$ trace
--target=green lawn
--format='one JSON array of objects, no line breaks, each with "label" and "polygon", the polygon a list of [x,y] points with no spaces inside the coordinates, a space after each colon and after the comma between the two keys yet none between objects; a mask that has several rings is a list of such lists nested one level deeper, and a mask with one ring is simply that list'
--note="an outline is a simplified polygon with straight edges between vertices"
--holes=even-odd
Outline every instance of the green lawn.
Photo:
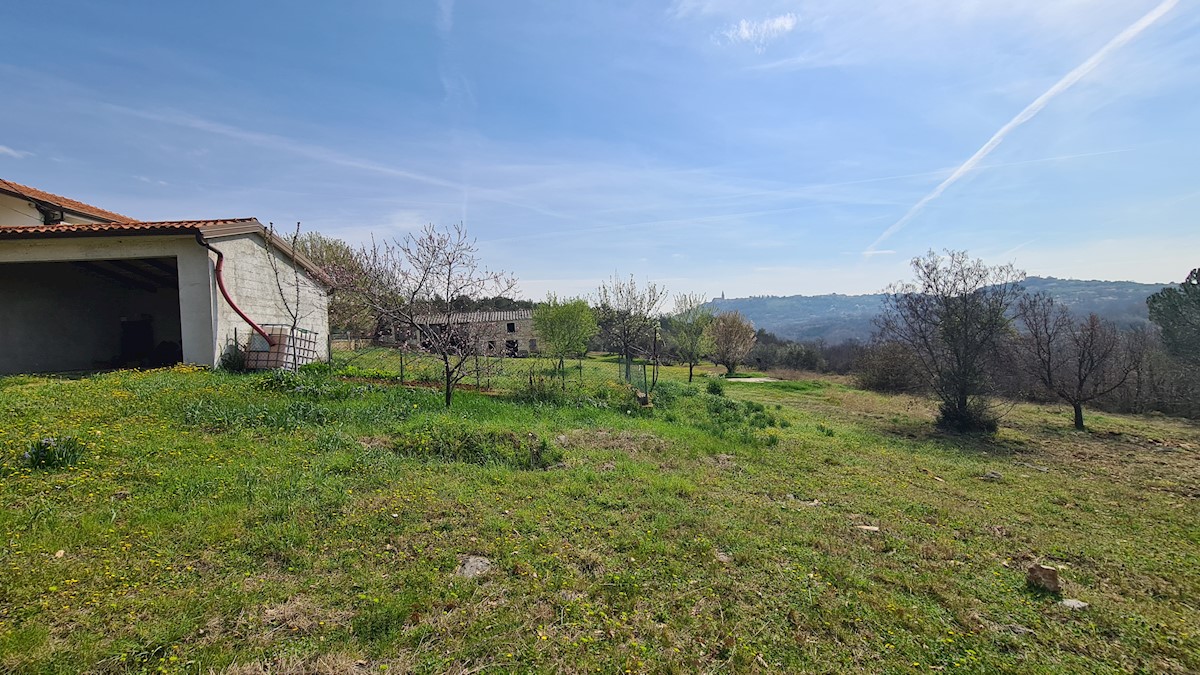
[{"label": "green lawn", "polygon": [[[928,401],[866,393],[829,379],[767,383],[726,382],[723,395],[708,394],[707,377],[687,386],[685,367],[665,369],[653,409],[640,409],[613,378],[617,364],[593,358],[563,393],[522,394],[532,375],[544,378],[546,363],[514,359],[488,392],[462,391],[447,412],[436,388],[401,386],[380,376],[395,366],[383,352],[338,356],[360,369],[355,377],[239,375],[188,369],[113,373],[82,379],[0,378],[0,672],[680,672],[1200,672],[1200,427],[1174,419],[1091,414],[1089,432],[1072,431],[1069,408],[1016,405],[994,439],[937,435]],[[66,435],[87,446],[78,464],[61,470],[29,469],[21,457],[30,441]],[[1036,561],[1061,567],[1066,597],[1091,603],[1073,611],[1024,586],[1024,569]],[[495,567],[477,579],[455,574],[464,556],[485,555]]]}]

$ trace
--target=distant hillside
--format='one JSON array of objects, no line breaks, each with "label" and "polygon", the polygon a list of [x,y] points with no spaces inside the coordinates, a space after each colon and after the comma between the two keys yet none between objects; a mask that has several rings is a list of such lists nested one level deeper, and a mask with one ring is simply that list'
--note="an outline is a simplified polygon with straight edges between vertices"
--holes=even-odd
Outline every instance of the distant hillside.
[{"label": "distant hillside", "polygon": [[[782,337],[798,341],[822,340],[831,344],[853,338],[867,340],[873,331],[872,319],[880,312],[883,294],[857,295],[832,294],[816,296],[763,296],[746,298],[714,299],[709,303],[718,311],[739,311],[753,321],[756,327],[765,329]],[[1045,292],[1080,314],[1095,313],[1123,325],[1145,323],[1148,319],[1145,299],[1162,288],[1161,285],[1124,282],[1071,280],[1030,276],[1024,284],[1029,292]]]}]

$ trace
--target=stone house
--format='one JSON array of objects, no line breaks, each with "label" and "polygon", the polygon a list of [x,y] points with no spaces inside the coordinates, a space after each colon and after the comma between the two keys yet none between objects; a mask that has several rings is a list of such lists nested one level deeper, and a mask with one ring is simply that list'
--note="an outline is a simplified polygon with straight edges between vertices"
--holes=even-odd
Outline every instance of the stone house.
[{"label": "stone house", "polygon": [[[227,351],[250,348],[247,360],[269,368],[328,356],[328,301],[333,285],[315,265],[253,218],[147,222],[6,180],[0,180],[0,373],[59,372],[170,365],[179,361],[215,367]],[[295,322],[288,305],[298,309]]]},{"label": "stone house", "polygon": [[470,325],[469,333],[481,341],[479,346],[482,353],[495,355],[516,356],[527,356],[539,352],[536,335],[533,324],[533,310],[458,312],[446,315],[431,315],[417,318],[418,323],[436,330],[447,325],[462,326]]}]

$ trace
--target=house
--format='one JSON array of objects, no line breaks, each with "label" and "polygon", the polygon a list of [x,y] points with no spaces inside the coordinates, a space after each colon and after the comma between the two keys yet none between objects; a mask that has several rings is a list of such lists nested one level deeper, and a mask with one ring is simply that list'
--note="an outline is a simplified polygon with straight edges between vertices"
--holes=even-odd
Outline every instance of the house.
[{"label": "house", "polygon": [[415,317],[416,324],[423,326],[423,330],[444,331],[448,328],[460,329],[460,334],[479,340],[480,353],[501,356],[525,356],[538,353],[537,337],[533,324],[533,309],[522,310],[459,312]]},{"label": "house", "polygon": [[247,350],[247,364],[267,367],[295,364],[328,356],[328,301],[333,286],[317,267],[253,218],[150,222],[139,220],[7,180],[0,180],[0,373],[85,371],[110,368],[158,366],[184,362],[216,367],[225,354]]}]

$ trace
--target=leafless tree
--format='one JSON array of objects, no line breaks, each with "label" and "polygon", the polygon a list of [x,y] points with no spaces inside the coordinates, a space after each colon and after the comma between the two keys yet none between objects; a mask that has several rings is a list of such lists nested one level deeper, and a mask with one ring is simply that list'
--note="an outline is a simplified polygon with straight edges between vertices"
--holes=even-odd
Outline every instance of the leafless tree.
[{"label": "leafless tree", "polygon": [[756,339],[756,333],[753,324],[737,311],[721,313],[715,316],[706,329],[712,345],[711,357],[714,363],[724,366],[727,370],[727,375],[732,375],[754,346]]},{"label": "leafless tree", "polygon": [[506,273],[487,270],[481,263],[475,241],[469,238],[463,225],[459,224],[445,231],[429,224],[422,231],[388,243],[373,242],[358,253],[364,274],[356,292],[376,315],[408,332],[419,345],[437,357],[442,366],[445,406],[451,406],[455,385],[470,373],[467,365],[475,363],[490,364],[488,345],[500,339],[498,327],[492,322],[467,320],[455,311],[455,301],[507,295],[515,290],[516,280]]},{"label": "leafless tree", "polygon": [[[291,234],[285,237],[278,233],[273,223],[268,224],[266,240],[266,255],[281,303],[289,320],[288,343],[287,347],[290,353],[290,367],[294,369],[301,365],[298,350],[298,328],[301,321],[309,316],[314,310],[302,306],[302,293],[303,275],[300,264],[294,259],[294,253],[299,250],[302,241],[301,223],[297,222],[295,228]],[[283,241],[291,251],[283,251],[277,242]],[[280,261],[285,257],[292,262],[285,267]]]},{"label": "leafless tree", "polygon": [[1018,315],[1026,332],[1016,340],[1024,355],[1023,363],[1045,388],[1074,407],[1074,428],[1084,430],[1083,405],[1108,394],[1123,386],[1138,366],[1142,341],[1127,339],[1111,321],[1103,320],[1093,313],[1079,322],[1075,321],[1066,307],[1058,304],[1050,297],[1041,293],[1023,297],[1018,304]]},{"label": "leafless tree", "polygon": [[[624,364],[626,382],[631,380],[632,359],[640,352],[653,355],[658,347],[657,322],[656,316],[667,295],[667,291],[651,282],[641,288],[632,275],[625,281],[615,274],[610,279],[602,283],[598,290],[599,306],[596,313],[602,336],[607,344],[616,349],[621,356]],[[653,345],[648,349],[644,347],[649,340]]]},{"label": "leafless tree", "polygon": [[1009,310],[1020,294],[1024,274],[1011,265],[987,266],[980,260],[971,260],[965,251],[947,251],[945,257],[931,251],[922,257],[914,258],[911,263],[915,277],[913,281],[894,284],[887,290],[883,312],[876,321],[881,339],[899,342],[915,357],[931,388],[941,401],[939,426],[961,431],[995,430],[997,419],[988,398],[993,392],[993,368],[1003,340],[1010,329]]}]

